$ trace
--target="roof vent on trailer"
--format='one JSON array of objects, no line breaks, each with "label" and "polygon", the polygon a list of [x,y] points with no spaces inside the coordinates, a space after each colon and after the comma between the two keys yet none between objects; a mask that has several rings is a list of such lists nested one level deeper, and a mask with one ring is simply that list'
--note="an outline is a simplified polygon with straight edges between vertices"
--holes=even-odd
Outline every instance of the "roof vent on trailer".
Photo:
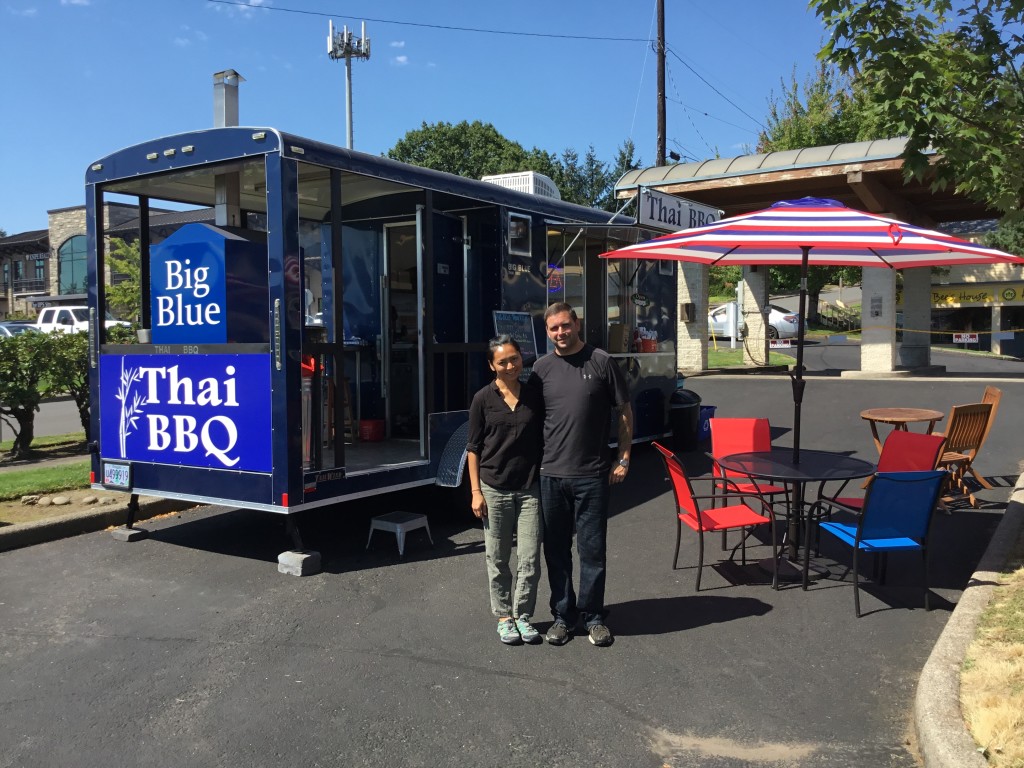
[{"label": "roof vent on trailer", "polygon": [[553,180],[542,174],[532,171],[518,172],[483,176],[480,180],[488,182],[510,189],[560,200],[561,196],[559,191]]}]

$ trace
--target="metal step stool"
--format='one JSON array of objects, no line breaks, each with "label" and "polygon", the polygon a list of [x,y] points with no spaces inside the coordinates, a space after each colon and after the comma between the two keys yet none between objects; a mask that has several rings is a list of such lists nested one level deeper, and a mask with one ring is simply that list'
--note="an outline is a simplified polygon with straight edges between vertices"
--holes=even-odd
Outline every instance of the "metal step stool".
[{"label": "metal step stool", "polygon": [[400,556],[404,555],[405,536],[408,532],[420,528],[425,528],[432,547],[433,542],[427,517],[423,514],[401,511],[398,511],[378,516],[372,518],[366,549],[369,549],[374,531],[378,530],[396,533],[397,543]]}]

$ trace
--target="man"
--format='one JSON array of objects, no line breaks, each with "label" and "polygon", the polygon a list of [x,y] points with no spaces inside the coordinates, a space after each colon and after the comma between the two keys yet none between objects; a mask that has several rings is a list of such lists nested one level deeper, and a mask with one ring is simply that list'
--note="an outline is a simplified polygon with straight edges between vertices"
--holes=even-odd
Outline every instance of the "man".
[{"label": "man", "polygon": [[[544,318],[547,336],[554,343],[554,352],[538,359],[532,373],[541,383],[545,406],[544,445],[540,474],[541,501],[544,524],[544,551],[551,594],[550,603],[554,621],[545,638],[549,644],[560,645],[567,643],[578,620],[582,619],[592,644],[601,647],[612,645],[613,636],[605,625],[605,593],[607,514],[610,485],[622,482],[627,476],[632,436],[632,415],[626,382],[615,361],[606,352],[584,343],[579,334],[579,319],[570,305],[558,302],[547,309]],[[618,459],[613,463],[608,449],[612,409],[618,411]],[[574,527],[580,567],[579,599],[573,589],[572,542]]]}]

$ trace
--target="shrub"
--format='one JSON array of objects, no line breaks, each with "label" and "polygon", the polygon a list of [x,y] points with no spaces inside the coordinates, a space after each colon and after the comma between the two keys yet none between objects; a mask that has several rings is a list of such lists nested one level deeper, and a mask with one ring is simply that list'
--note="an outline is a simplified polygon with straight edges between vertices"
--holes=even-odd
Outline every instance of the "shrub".
[{"label": "shrub", "polygon": [[[0,416],[16,433],[9,456],[16,458],[28,457],[34,434],[34,418],[41,401],[53,391],[53,385],[46,380],[54,370],[54,344],[50,334],[26,333],[0,341]],[[87,367],[84,362],[78,366],[83,370]]]}]

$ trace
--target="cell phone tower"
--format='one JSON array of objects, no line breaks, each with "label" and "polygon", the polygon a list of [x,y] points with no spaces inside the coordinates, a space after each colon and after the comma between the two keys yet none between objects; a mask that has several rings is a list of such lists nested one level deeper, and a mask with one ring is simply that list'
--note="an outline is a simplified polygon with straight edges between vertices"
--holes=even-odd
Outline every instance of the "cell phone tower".
[{"label": "cell phone tower", "polygon": [[336,32],[333,26],[333,21],[329,21],[329,33],[327,43],[329,57],[333,60],[344,59],[346,64],[346,145],[348,149],[353,149],[352,104],[352,59],[370,59],[370,40],[366,35],[365,22],[362,23],[362,37],[355,38],[345,25],[340,32]]}]

